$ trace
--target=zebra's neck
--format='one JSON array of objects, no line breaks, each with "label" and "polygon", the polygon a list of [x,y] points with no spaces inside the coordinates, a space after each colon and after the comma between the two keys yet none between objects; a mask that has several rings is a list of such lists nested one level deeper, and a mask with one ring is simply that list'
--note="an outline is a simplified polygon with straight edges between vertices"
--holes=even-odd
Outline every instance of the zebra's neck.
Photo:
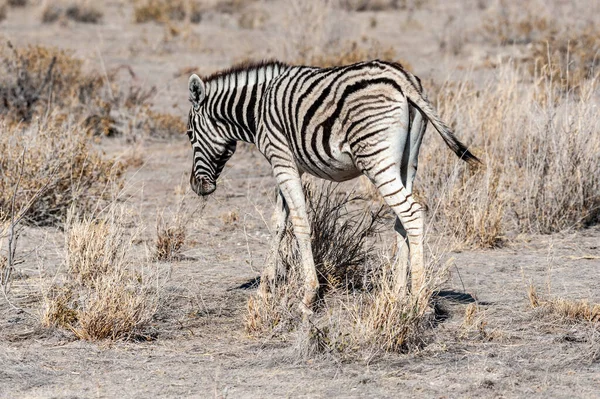
[{"label": "zebra's neck", "polygon": [[239,140],[254,143],[261,99],[271,80],[287,70],[289,66],[278,61],[259,64],[238,66],[207,78],[207,110],[220,129],[228,139]]}]

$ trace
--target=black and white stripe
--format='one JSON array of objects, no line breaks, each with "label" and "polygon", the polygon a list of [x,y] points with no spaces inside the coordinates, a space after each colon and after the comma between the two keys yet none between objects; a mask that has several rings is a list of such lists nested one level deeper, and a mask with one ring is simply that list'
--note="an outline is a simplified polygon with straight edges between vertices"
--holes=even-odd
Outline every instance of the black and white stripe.
[{"label": "black and white stripe", "polygon": [[310,244],[310,234],[300,176],[305,172],[331,181],[344,181],[364,174],[370,179],[397,216],[395,228],[398,233],[399,252],[396,271],[397,289],[402,291],[406,285],[408,256],[412,271],[412,293],[418,293],[424,282],[423,241],[423,219],[421,207],[412,197],[412,186],[417,168],[419,147],[428,121],[432,123],[449,147],[462,159],[471,163],[479,162],[440,119],[424,95],[420,80],[397,64],[379,61],[369,61],[341,67],[327,68],[292,66],[277,62],[240,66],[203,79],[193,74],[189,80],[190,99],[193,105],[189,115],[188,132],[194,153],[194,163],[190,181],[195,192],[201,196],[215,191],[217,177],[235,150],[235,143],[240,140],[255,144],[271,164],[279,186],[278,209],[276,213],[277,235],[265,275],[263,287],[277,276],[274,258],[285,222],[290,216],[299,245],[305,272],[304,304],[308,310],[316,296],[318,285]]}]

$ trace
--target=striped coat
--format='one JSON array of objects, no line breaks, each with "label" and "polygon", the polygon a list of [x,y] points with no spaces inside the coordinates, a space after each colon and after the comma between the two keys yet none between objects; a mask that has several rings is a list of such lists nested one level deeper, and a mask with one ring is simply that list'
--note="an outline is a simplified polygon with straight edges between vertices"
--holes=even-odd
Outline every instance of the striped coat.
[{"label": "striped coat", "polygon": [[412,185],[417,169],[419,149],[427,122],[431,122],[448,146],[462,159],[471,163],[479,162],[440,119],[424,95],[420,80],[402,68],[399,64],[380,61],[372,61],[332,68],[294,66],[273,62],[237,67],[203,79],[193,74],[189,81],[191,107],[189,115],[188,132],[194,153],[194,162],[190,180],[192,188],[198,195],[208,195],[216,189],[216,181],[225,164],[235,151],[236,141],[253,142],[271,164],[279,189],[276,217],[276,235],[262,282],[263,289],[268,291],[269,285],[274,283],[279,273],[275,258],[286,220],[290,218],[299,246],[305,277],[303,308],[308,313],[319,289],[310,243],[310,230],[300,176],[305,172],[332,181],[344,181],[363,174],[368,177],[397,216],[395,229],[398,234],[399,253],[396,260],[396,284],[399,294],[407,287],[408,259],[411,267],[411,292],[417,295],[424,282],[423,237],[423,218],[421,206],[412,198]]}]

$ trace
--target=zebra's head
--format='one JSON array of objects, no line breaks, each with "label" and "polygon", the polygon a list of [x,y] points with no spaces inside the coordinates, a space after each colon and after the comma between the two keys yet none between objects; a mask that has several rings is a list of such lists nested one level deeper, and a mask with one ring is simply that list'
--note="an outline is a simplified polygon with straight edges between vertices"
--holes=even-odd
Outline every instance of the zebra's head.
[{"label": "zebra's head", "polygon": [[205,103],[206,92],[204,82],[194,73],[189,80],[189,92],[192,105],[189,114],[187,133],[193,149],[193,164],[190,179],[191,188],[200,196],[208,195],[216,190],[216,182],[226,163],[231,157],[235,151],[237,141],[226,138],[222,135],[215,125],[216,123],[208,112]]}]

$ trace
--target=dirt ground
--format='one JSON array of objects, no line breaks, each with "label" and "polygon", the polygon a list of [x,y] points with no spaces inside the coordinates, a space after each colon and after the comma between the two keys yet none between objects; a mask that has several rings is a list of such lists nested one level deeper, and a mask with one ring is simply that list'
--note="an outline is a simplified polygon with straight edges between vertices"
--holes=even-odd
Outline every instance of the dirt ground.
[{"label": "dirt ground", "polygon": [[[299,361],[288,344],[249,337],[243,327],[246,302],[251,290],[238,288],[260,274],[270,239],[269,222],[274,200],[274,183],[268,163],[254,149],[243,147],[228,164],[216,193],[206,201],[190,193],[187,185],[192,155],[184,136],[167,140],[147,139],[133,145],[120,139],[104,140],[98,146],[110,156],[137,150],[145,163],[128,171],[126,203],[136,210],[133,219],[143,230],[139,240],[140,252],[153,241],[158,217],[174,213],[184,190],[188,237],[182,259],[158,265],[170,271],[168,304],[151,326],[158,338],[148,342],[92,343],[73,339],[70,333],[41,328],[35,316],[35,299],[21,296],[59,268],[64,236],[57,228],[26,228],[18,245],[23,259],[13,293],[21,307],[30,303],[31,314],[14,309],[6,300],[0,301],[0,398],[11,398],[272,397],[535,397],[600,398],[600,330],[597,325],[560,322],[531,307],[526,292],[531,281],[541,294],[600,303],[600,226],[552,235],[511,237],[502,249],[448,252],[452,275],[439,299],[449,318],[438,325],[430,345],[415,353],[380,356],[374,361],[343,362],[329,356]],[[164,27],[155,23],[133,24],[132,7],[127,1],[105,1],[103,22],[95,25],[70,22],[41,25],[41,5],[10,9],[6,20],[0,23],[0,36],[18,45],[34,43],[73,49],[76,55],[89,61],[86,67],[130,65],[140,81],[159,88],[154,102],[157,109],[187,117],[187,75],[180,72],[192,66],[207,74],[241,60],[278,57],[282,18],[287,4],[268,1],[252,5],[270,17],[257,29],[241,29],[236,14],[208,13],[200,24],[188,26],[182,37],[167,38]],[[468,69],[477,78],[479,65],[494,55],[485,43],[469,42],[459,55],[440,51],[440,41],[460,31],[459,26],[476,26],[484,13],[475,2],[450,1],[439,4],[432,2],[410,14],[404,9],[381,12],[340,13],[350,37],[360,41],[361,34],[380,38],[383,45],[394,47],[397,55],[411,65],[414,73],[426,79],[459,78]],[[479,302],[480,328],[467,331],[462,327],[465,307],[475,299]],[[236,221],[226,216],[233,211],[239,216]],[[393,240],[391,225],[386,240]]]}]

